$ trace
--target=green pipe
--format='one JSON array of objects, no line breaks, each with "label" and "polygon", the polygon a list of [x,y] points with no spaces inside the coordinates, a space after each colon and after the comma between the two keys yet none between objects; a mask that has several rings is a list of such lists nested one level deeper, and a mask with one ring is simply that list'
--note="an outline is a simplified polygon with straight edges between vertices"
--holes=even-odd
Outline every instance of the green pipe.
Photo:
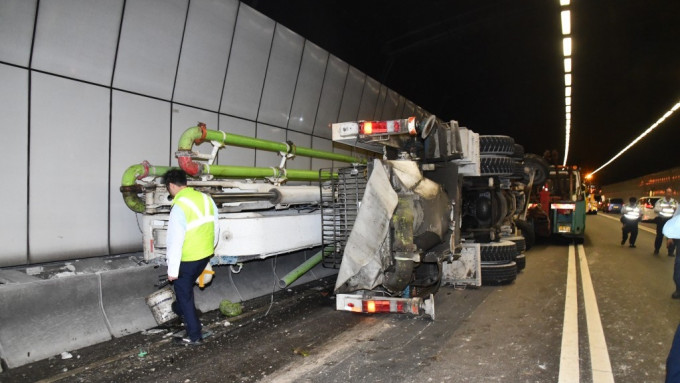
[{"label": "green pipe", "polygon": [[319,263],[321,262],[322,258],[323,250],[322,250],[293,270],[287,274],[281,279],[279,280],[278,284],[281,289],[288,287],[291,284]]},{"label": "green pipe", "polygon": [[[253,167],[239,166],[213,165],[207,165],[203,164],[202,174],[209,174],[219,178],[260,178],[273,177],[278,178],[284,176],[283,170],[278,168]],[[298,181],[312,181],[327,180],[333,177],[337,177],[337,174],[326,171],[318,172],[320,171],[290,169],[285,169],[285,175],[286,179]]]},{"label": "green pipe", "polygon": [[135,181],[148,176],[154,176],[156,177],[165,175],[172,167],[166,166],[153,166],[145,161],[144,163],[133,165],[127,168],[123,175],[120,189],[123,195],[125,204],[133,211],[139,213],[143,213],[145,210],[145,203],[138,195],[141,191]]},{"label": "green pipe", "polygon": [[178,148],[179,151],[191,151],[194,144],[199,144],[206,141],[216,141],[226,145],[257,149],[274,152],[279,152],[290,153],[299,156],[331,160],[352,163],[366,163],[366,160],[351,156],[345,155],[303,147],[272,141],[207,129],[202,125],[189,128],[184,132],[180,138]]}]

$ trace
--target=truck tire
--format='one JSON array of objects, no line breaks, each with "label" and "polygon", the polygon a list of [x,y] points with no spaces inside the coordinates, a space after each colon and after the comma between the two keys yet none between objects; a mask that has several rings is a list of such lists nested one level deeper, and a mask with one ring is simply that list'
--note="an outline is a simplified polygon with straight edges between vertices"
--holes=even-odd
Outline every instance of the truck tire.
[{"label": "truck tire", "polygon": [[486,264],[482,263],[481,267],[482,285],[494,285],[507,284],[513,282],[517,276],[517,265],[514,261],[506,264]]},{"label": "truck tire", "polygon": [[548,177],[549,173],[549,168],[550,166],[546,160],[539,156],[534,154],[526,154],[524,158],[525,181],[529,183],[530,176],[533,172],[534,176],[534,185],[539,185],[543,184]]},{"label": "truck tire", "polygon": [[524,253],[526,250],[526,241],[524,237],[522,236],[511,236],[507,237],[501,237],[501,240],[506,241],[510,241],[514,242],[517,248],[517,253],[520,254]]},{"label": "truck tire", "polygon": [[516,244],[511,241],[503,241],[499,242],[485,243],[480,244],[481,262],[507,263],[514,261],[518,254]]},{"label": "truck tire", "polygon": [[524,254],[519,254],[516,259],[517,269],[518,273],[525,269],[526,265],[526,255]]},{"label": "truck tire", "polygon": [[535,243],[535,233],[533,227],[529,222],[522,220],[516,220],[515,222],[516,226],[520,229],[523,236],[525,240],[525,250],[529,250]]},{"label": "truck tire", "polygon": [[511,155],[515,152],[514,141],[512,137],[500,135],[479,135],[479,141],[480,155],[489,154],[507,155]]},{"label": "truck tire", "polygon": [[503,156],[491,155],[485,155],[480,157],[480,169],[481,175],[497,175],[508,176],[512,175],[515,171],[515,165],[516,161],[512,158]]}]

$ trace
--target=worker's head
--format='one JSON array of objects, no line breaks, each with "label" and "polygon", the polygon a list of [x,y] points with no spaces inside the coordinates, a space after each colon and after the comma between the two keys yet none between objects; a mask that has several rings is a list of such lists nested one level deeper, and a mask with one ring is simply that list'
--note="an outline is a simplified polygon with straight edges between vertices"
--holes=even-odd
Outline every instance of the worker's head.
[{"label": "worker's head", "polygon": [[634,204],[636,202],[636,198],[634,197],[630,197],[629,199],[629,203],[632,204]]},{"label": "worker's head", "polygon": [[672,196],[672,190],[671,188],[667,188],[665,191],[665,197],[667,198],[671,198]]},{"label": "worker's head", "polygon": [[187,185],[187,175],[183,170],[179,169],[171,169],[165,174],[164,179],[164,183],[170,195],[174,197],[177,193]]}]

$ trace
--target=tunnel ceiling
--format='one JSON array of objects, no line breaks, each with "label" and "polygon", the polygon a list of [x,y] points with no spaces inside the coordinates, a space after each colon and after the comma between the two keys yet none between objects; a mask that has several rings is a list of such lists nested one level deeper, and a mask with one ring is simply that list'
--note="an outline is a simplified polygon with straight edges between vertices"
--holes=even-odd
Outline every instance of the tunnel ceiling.
[{"label": "tunnel ceiling", "polygon": [[[479,133],[511,135],[529,151],[540,154],[547,149],[557,149],[563,159],[565,139],[563,58],[559,0],[374,1],[246,0],[247,4],[300,34],[444,119],[454,119]],[[605,163],[651,125],[678,101],[680,93],[680,51],[676,48],[680,37],[680,1],[606,0],[594,1],[572,0],[571,9],[573,45],[572,135],[570,142],[569,162],[591,171]],[[670,157],[658,154],[675,152],[680,117],[673,116],[629,151],[596,175],[596,183],[607,184],[678,166]]]}]

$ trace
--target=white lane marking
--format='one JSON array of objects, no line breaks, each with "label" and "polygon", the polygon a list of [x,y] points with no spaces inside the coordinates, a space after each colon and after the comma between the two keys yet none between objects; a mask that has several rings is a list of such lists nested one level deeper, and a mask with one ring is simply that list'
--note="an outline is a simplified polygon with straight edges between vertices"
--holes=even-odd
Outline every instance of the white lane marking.
[{"label": "white lane marking", "polygon": [[[646,231],[652,234],[656,235],[656,231],[655,229],[651,229],[645,226],[639,225],[638,224],[638,228],[641,230]],[[617,218],[602,214],[598,214],[597,216],[601,216],[612,220],[619,221],[620,221],[620,218]]]},{"label": "white lane marking", "polygon": [[577,276],[575,262],[575,246],[569,246],[567,280],[562,339],[560,362],[559,378],[558,383],[578,383],[580,379],[579,354],[578,314]]},{"label": "white lane marking", "polygon": [[595,294],[583,245],[578,245],[578,251],[585,311],[588,334],[592,373],[594,383],[614,382],[613,374],[598,307]]}]

